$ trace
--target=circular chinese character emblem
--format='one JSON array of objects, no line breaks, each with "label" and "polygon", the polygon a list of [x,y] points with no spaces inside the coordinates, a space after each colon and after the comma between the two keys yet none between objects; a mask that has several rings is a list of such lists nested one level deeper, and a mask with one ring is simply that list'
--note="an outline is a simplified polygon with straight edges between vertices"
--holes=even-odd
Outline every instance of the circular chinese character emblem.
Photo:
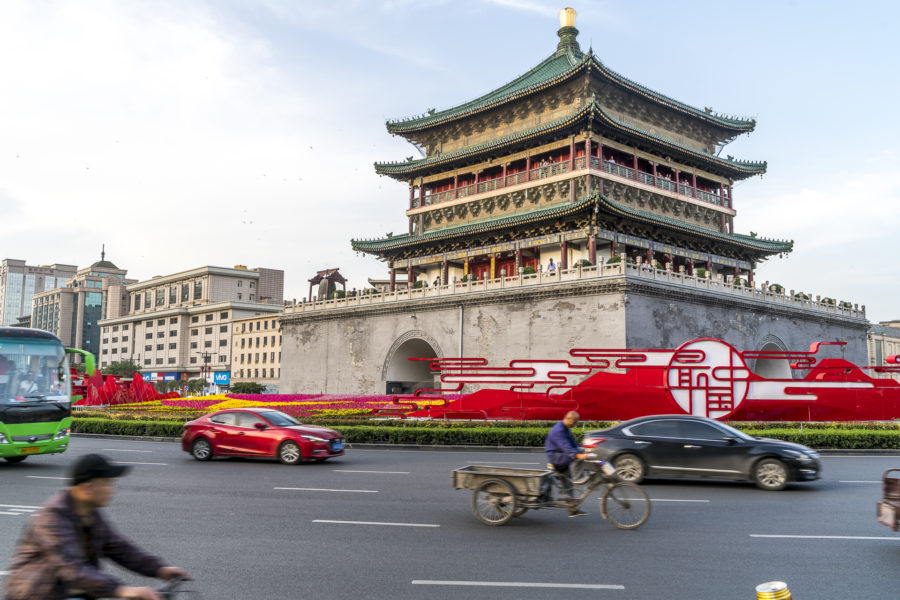
[{"label": "circular chinese character emblem", "polygon": [[717,419],[727,417],[736,410],[746,397],[750,372],[739,353],[727,343],[713,339],[699,339],[684,344],[675,351],[666,371],[666,379],[670,394],[677,404],[688,414],[713,418]]}]

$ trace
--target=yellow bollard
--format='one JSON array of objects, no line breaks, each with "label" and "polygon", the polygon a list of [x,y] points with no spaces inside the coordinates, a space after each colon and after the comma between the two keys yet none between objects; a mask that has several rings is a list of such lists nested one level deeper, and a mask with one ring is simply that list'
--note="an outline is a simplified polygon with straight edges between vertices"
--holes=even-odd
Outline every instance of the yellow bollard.
[{"label": "yellow bollard", "polygon": [[791,595],[786,583],[779,581],[773,581],[760,584],[756,587],[757,600],[791,600]]}]

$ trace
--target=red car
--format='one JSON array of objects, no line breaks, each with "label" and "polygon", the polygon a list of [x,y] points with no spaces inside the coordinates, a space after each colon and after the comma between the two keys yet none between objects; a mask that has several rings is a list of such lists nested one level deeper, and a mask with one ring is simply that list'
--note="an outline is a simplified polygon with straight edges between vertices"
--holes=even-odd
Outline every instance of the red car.
[{"label": "red car", "polygon": [[182,438],[182,449],[200,461],[207,461],[216,456],[275,457],[285,464],[296,464],[305,460],[321,461],[344,454],[345,439],[339,431],[302,424],[293,417],[273,409],[242,408],[219,411],[185,423]]}]

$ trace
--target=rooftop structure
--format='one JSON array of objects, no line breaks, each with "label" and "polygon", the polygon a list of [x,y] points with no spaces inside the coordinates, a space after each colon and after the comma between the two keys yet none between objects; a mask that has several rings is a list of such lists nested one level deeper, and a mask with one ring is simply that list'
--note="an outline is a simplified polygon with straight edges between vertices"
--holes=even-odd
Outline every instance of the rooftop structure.
[{"label": "rooftop structure", "polygon": [[696,268],[729,279],[752,280],[756,264],[770,256],[792,251],[792,242],[735,233],[733,182],[766,172],[766,162],[721,157],[721,150],[738,135],[753,131],[756,121],[692,107],[647,88],[607,68],[592,50],[582,52],[574,25],[575,10],[564,9],[555,52],[526,73],[483,96],[448,109],[386,123],[388,131],[423,149],[425,158],[375,164],[378,173],[409,184],[408,233],[378,239],[352,240],[353,248],[388,261],[392,280],[399,269],[406,270],[409,281],[495,278],[545,269],[568,268],[577,263],[597,265],[615,257],[694,274]]}]

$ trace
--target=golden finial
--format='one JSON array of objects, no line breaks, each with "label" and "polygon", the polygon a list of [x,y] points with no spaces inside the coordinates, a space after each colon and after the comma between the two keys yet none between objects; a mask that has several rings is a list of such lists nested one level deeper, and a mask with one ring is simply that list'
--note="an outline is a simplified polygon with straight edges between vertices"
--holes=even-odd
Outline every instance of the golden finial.
[{"label": "golden finial", "polygon": [[567,7],[559,11],[559,19],[561,28],[568,27],[575,27],[575,21],[577,13],[574,8]]}]

